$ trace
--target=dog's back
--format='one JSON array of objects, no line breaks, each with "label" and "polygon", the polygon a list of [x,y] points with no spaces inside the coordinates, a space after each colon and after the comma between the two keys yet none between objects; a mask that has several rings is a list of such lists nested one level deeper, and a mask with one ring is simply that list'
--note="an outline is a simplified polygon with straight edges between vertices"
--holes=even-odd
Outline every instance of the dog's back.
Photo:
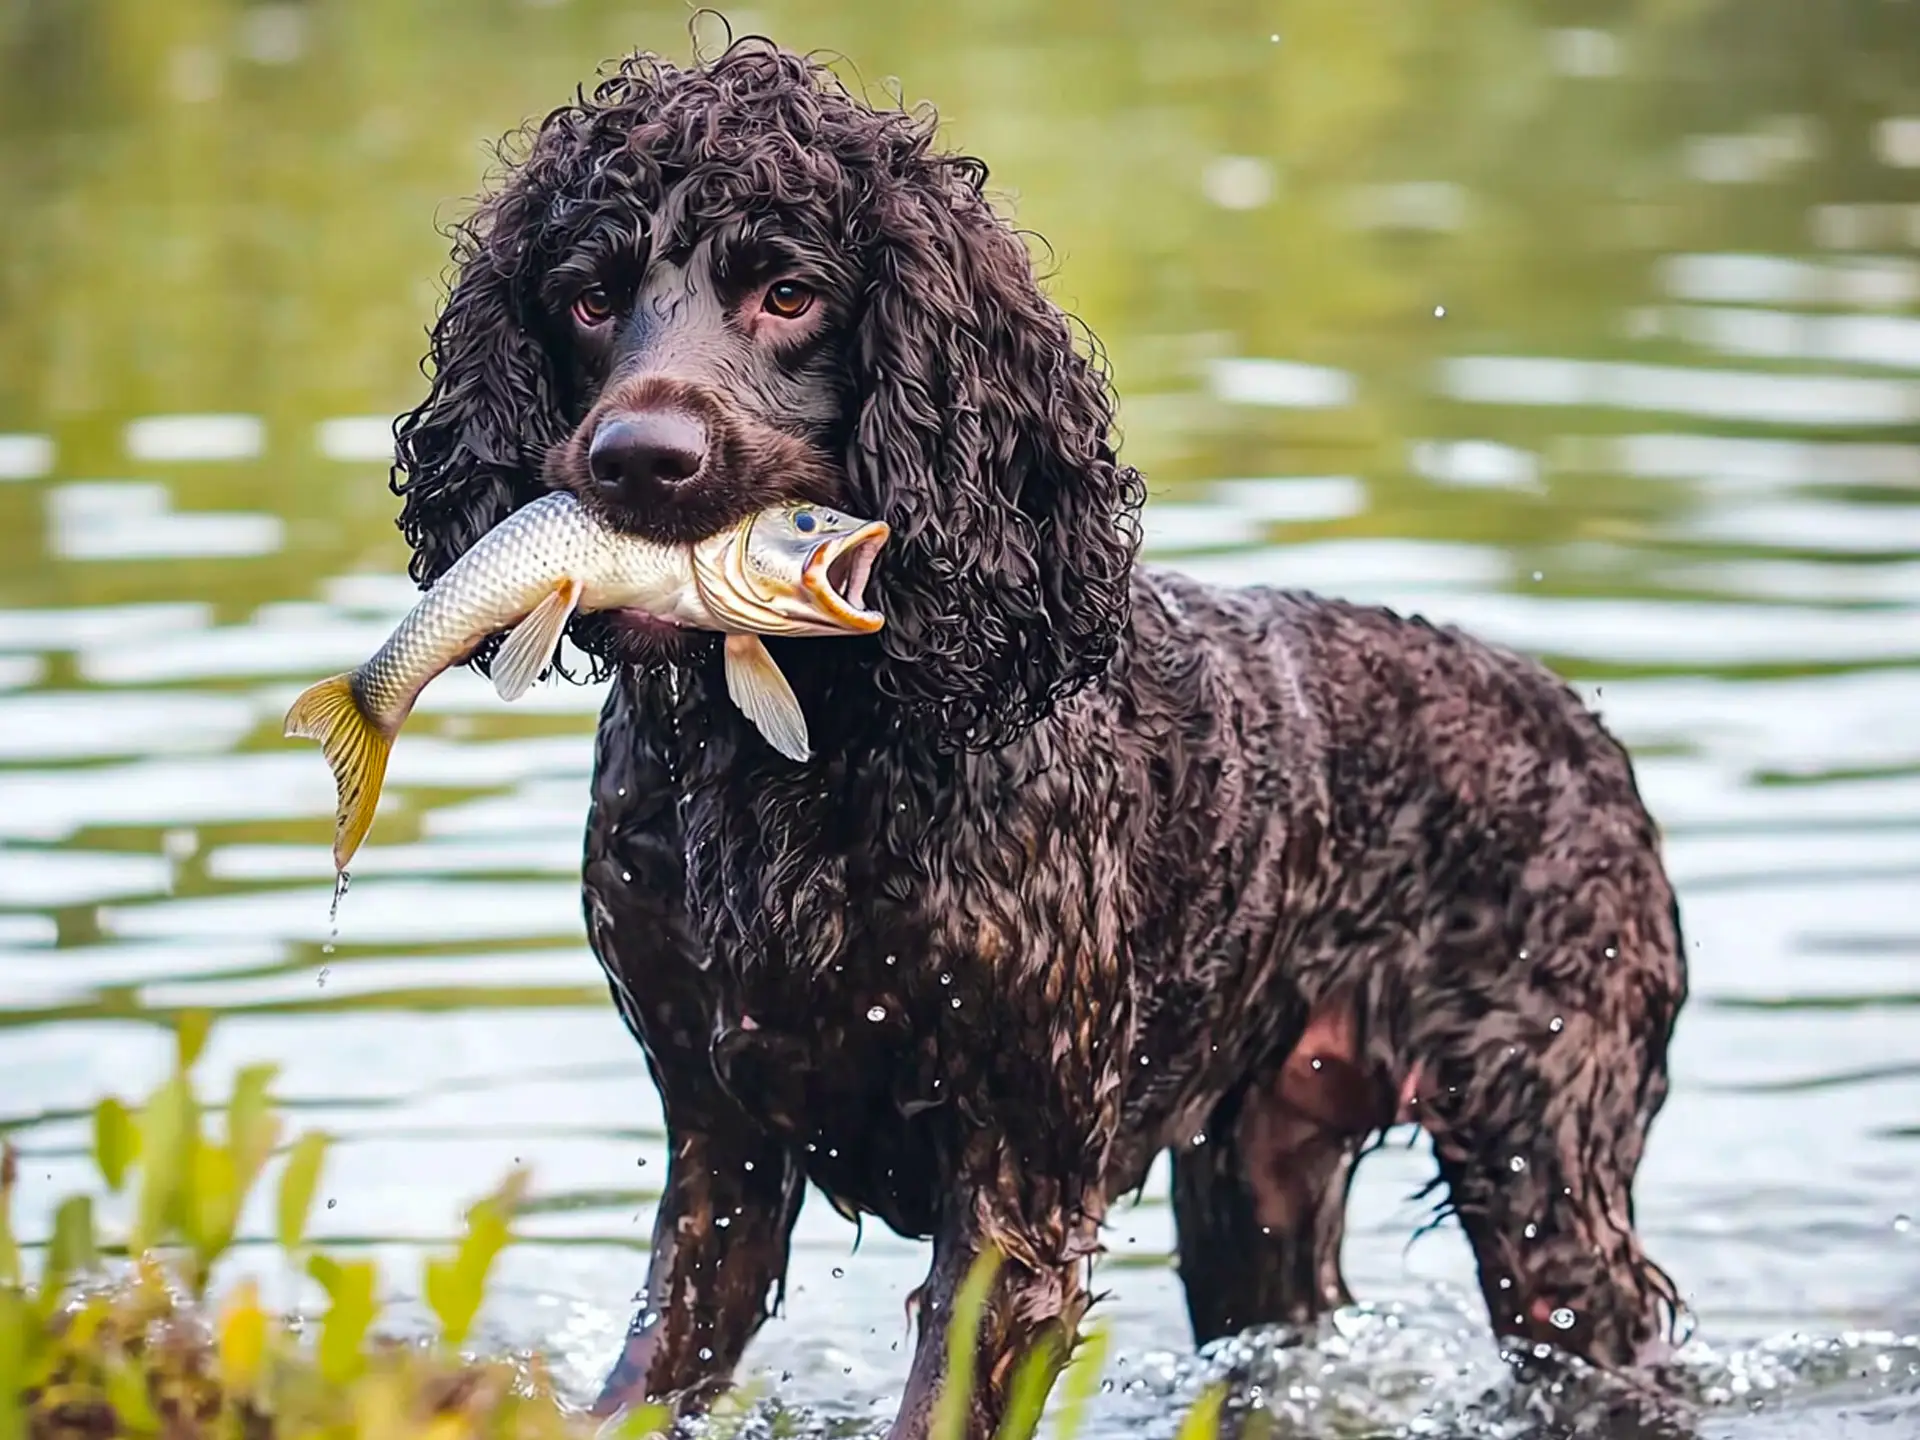
[{"label": "dog's back", "polygon": [[1672,1291],[1632,1238],[1630,1188],[1648,1127],[1665,1094],[1665,1050],[1686,985],[1676,909],[1627,754],[1566,685],[1537,663],[1449,628],[1299,592],[1211,587],[1165,570],[1140,571],[1131,629],[1102,701],[1150,754],[1157,813],[1137,866],[1136,1047],[1145,1061],[1133,1084],[1114,1179],[1133,1184],[1160,1147],[1175,1149],[1184,1281],[1201,1334],[1224,1334],[1257,1320],[1303,1319],[1346,1297],[1338,1266],[1339,1216],[1356,1151],[1368,1134],[1401,1120],[1425,1125],[1476,1253],[1496,1326],[1625,1364],[1656,1341]]}]

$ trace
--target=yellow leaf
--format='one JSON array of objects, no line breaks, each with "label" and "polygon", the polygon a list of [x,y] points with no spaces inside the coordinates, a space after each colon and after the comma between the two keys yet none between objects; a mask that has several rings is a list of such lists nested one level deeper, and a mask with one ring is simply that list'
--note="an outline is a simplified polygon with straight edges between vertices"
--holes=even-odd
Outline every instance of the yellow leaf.
[{"label": "yellow leaf", "polygon": [[1006,1409],[997,1433],[998,1440],[1031,1440],[1038,1428],[1049,1391],[1059,1371],[1059,1350],[1054,1337],[1048,1334],[1022,1357],[1013,1375]]},{"label": "yellow leaf", "polygon": [[1056,1428],[1057,1440],[1072,1440],[1084,1422],[1088,1406],[1100,1380],[1109,1343],[1109,1334],[1104,1326],[1094,1326],[1087,1331],[1061,1383],[1062,1398]]},{"label": "yellow leaf", "polygon": [[319,1132],[308,1132],[295,1142],[282,1173],[278,1195],[277,1216],[279,1242],[284,1250],[291,1252],[299,1248],[305,1236],[306,1226],[324,1160],[329,1137]]},{"label": "yellow leaf", "polygon": [[191,1228],[190,1239],[204,1269],[227,1248],[236,1223],[239,1198],[233,1155],[226,1147],[202,1137],[196,1145],[193,1169]]},{"label": "yellow leaf", "polygon": [[182,1077],[177,1075],[158,1088],[143,1109],[140,1124],[141,1180],[130,1247],[137,1252],[163,1240],[166,1226],[176,1218],[190,1180],[194,1141],[199,1128],[191,1091]]},{"label": "yellow leaf", "polygon": [[949,1319],[946,1385],[937,1397],[930,1427],[930,1440],[963,1440],[972,1396],[980,1317],[1001,1260],[998,1250],[990,1245],[973,1260],[955,1298]]},{"label": "yellow leaf", "polygon": [[79,1195],[64,1200],[56,1210],[53,1229],[45,1254],[42,1281],[43,1300],[58,1301],[69,1279],[77,1273],[92,1269],[98,1260],[95,1244],[95,1231],[90,1197]]},{"label": "yellow leaf", "polygon": [[176,1020],[176,1033],[178,1064],[181,1073],[190,1072],[203,1050],[213,1019],[211,1012],[203,1009],[189,1009],[179,1013]]},{"label": "yellow leaf", "polygon": [[1207,1387],[1195,1401],[1177,1429],[1175,1440],[1215,1440],[1219,1433],[1219,1419],[1226,1393],[1224,1385],[1217,1383]]},{"label": "yellow leaf", "polygon": [[123,1186],[127,1169],[137,1155],[139,1147],[139,1133],[132,1116],[125,1104],[116,1097],[108,1097],[99,1102],[94,1115],[94,1151],[97,1166],[109,1189],[117,1194]]},{"label": "yellow leaf", "polygon": [[635,1407],[619,1417],[605,1433],[605,1440],[644,1440],[648,1437],[666,1435],[674,1420],[674,1412],[666,1405],[654,1403]]},{"label": "yellow leaf", "polygon": [[249,1277],[234,1288],[223,1308],[219,1326],[217,1351],[222,1384],[231,1394],[248,1395],[255,1393],[261,1375],[268,1334],[268,1319],[259,1302],[257,1282]]},{"label": "yellow leaf", "polygon": [[364,1368],[364,1341],[379,1308],[375,1292],[379,1273],[371,1260],[341,1261],[329,1256],[315,1255],[308,1262],[308,1272],[327,1290],[331,1303],[323,1322],[317,1352],[322,1375],[334,1384],[345,1384]]},{"label": "yellow leaf", "polygon": [[31,1322],[25,1297],[17,1290],[0,1288],[0,1440],[16,1440],[25,1433],[24,1412],[18,1398],[28,1384],[29,1339]]},{"label": "yellow leaf", "polygon": [[16,1153],[10,1144],[0,1140],[0,1287],[19,1285],[22,1277],[18,1247],[12,1226],[11,1207],[17,1171]]},{"label": "yellow leaf", "polygon": [[272,1112],[269,1088],[279,1069],[271,1063],[244,1067],[236,1076],[227,1112],[228,1148],[232,1156],[240,1194],[243,1199],[272,1150],[278,1134],[279,1122]]}]

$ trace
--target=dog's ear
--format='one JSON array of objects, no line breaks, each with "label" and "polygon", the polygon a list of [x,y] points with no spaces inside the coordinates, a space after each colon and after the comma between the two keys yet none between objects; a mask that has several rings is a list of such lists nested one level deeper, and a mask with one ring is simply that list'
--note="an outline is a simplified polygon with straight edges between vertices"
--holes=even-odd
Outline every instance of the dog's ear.
[{"label": "dog's ear", "polygon": [[857,412],[847,457],[855,504],[889,523],[894,533],[881,562],[878,586],[887,624],[878,637],[883,657],[876,679],[884,692],[957,748],[990,748],[1020,734],[1105,669],[1126,619],[1143,486],[1138,473],[1118,463],[1109,441],[1113,405],[1098,360],[1077,350],[1066,316],[1039,292],[1025,247],[982,197],[985,169],[977,160],[920,154],[872,202],[873,239],[852,354]]},{"label": "dog's ear", "polygon": [[547,449],[564,438],[565,426],[546,349],[528,326],[535,320],[523,280],[536,212],[535,200],[515,181],[489,199],[458,235],[455,248],[456,280],[430,335],[430,390],[425,400],[395,423],[396,457],[391,485],[403,502],[398,524],[413,550],[409,573],[423,586],[445,572],[462,553],[515,508],[540,494],[539,469]]}]

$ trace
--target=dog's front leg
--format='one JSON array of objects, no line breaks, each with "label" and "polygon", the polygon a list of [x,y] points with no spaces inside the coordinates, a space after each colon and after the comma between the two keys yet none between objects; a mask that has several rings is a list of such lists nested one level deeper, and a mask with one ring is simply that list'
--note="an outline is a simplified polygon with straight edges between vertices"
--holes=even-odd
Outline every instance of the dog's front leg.
[{"label": "dog's front leg", "polygon": [[980,1316],[970,1394],[965,1405],[964,1440],[991,1440],[1005,1414],[1014,1377],[1024,1356],[1039,1351],[1055,1375],[1069,1356],[1089,1301],[1082,1280],[1084,1260],[1045,1260],[1032,1246],[1009,1235],[989,1242],[977,1216],[970,1213],[945,1220],[935,1238],[930,1276],[917,1294],[918,1337],[906,1390],[887,1440],[926,1440],[935,1411],[948,1382],[948,1357],[954,1306],[970,1269],[990,1243],[1002,1253]]},{"label": "dog's front leg", "polygon": [[748,1342],[773,1309],[784,1280],[791,1233],[804,1192],[804,1177],[783,1145],[741,1124],[676,1129],[669,1118],[670,1157],[666,1185],[656,1214],[647,1284],[623,1350],[608,1376],[593,1411],[601,1416],[648,1401],[671,1402],[682,1414],[699,1410],[727,1383]]}]

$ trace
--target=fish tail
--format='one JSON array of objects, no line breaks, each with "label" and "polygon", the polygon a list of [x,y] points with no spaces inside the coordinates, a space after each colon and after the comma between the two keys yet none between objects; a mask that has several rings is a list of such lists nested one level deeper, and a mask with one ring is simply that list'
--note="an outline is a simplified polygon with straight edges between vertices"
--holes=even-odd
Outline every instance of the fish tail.
[{"label": "fish tail", "polygon": [[284,735],[319,741],[337,784],[337,813],[333,853],[336,870],[343,870],[371,827],[394,739],[368,715],[354,690],[351,674],[341,674],[313,685],[295,700],[286,717]]}]

